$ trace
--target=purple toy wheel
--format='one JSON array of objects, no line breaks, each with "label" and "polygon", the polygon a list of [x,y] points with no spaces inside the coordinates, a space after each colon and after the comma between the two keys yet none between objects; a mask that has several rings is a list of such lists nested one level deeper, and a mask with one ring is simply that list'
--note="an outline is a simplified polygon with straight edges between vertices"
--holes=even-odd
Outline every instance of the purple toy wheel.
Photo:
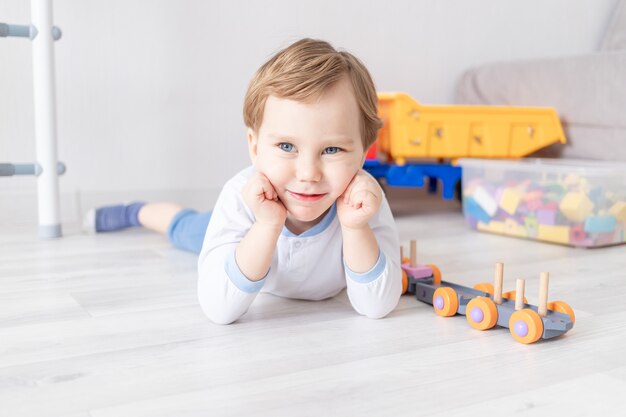
[{"label": "purple toy wheel", "polygon": [[473,307],[470,313],[470,316],[473,321],[477,323],[481,323],[482,322],[484,318],[484,314],[482,310],[478,307]]},{"label": "purple toy wheel", "polygon": [[514,326],[515,335],[516,334],[521,337],[525,337],[528,333],[528,325],[522,320],[517,320]]}]

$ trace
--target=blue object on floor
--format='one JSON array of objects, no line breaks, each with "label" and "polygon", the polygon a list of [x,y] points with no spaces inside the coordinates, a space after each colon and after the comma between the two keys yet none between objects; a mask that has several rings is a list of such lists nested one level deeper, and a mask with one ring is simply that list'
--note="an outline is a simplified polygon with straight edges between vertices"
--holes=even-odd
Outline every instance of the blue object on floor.
[{"label": "blue object on floor", "polygon": [[384,178],[388,185],[402,187],[423,187],[427,177],[428,181],[428,193],[437,193],[438,185],[440,182],[442,186],[442,198],[448,200],[454,199],[456,186],[461,179],[462,175],[462,171],[461,167],[448,164],[425,164],[409,163],[401,166],[393,164],[385,163],[375,160],[365,160],[364,169],[377,179]]},{"label": "blue object on floor", "polygon": [[96,232],[104,232],[120,230],[126,228],[136,226],[141,226],[138,219],[139,210],[146,204],[143,202],[136,202],[129,205],[120,205],[103,207],[96,209],[95,216],[95,222]]}]

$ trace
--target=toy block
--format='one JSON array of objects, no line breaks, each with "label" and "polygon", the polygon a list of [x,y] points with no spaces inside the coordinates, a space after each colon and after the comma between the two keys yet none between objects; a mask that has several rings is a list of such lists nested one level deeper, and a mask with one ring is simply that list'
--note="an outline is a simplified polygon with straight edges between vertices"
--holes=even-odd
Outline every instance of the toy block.
[{"label": "toy block", "polygon": [[612,215],[598,215],[596,216],[588,216],[585,220],[584,224],[584,228],[585,232],[590,233],[605,233],[612,232],[615,230],[617,223],[617,219]]},{"label": "toy block", "polygon": [[433,275],[432,269],[428,266],[424,265],[420,265],[412,266],[408,264],[404,264],[403,267],[404,270],[415,279],[427,278]]},{"label": "toy block", "polygon": [[497,211],[498,205],[492,195],[482,186],[476,188],[473,197],[477,204],[491,217],[493,217]]},{"label": "toy block", "polygon": [[544,193],[542,190],[538,190],[537,189],[530,191],[525,194],[522,196],[522,200],[527,203],[531,201],[535,201],[537,200],[541,201],[543,197]]},{"label": "toy block", "polygon": [[621,222],[626,222],[626,202],[622,201],[617,201],[619,202],[614,203],[609,210],[610,215],[611,214]]},{"label": "toy block", "polygon": [[535,229],[535,231],[538,227],[538,223],[537,219],[535,215],[527,215],[524,220],[524,224],[527,229]]},{"label": "toy block", "polygon": [[490,195],[492,195],[494,200],[499,204],[500,201],[504,192],[505,188],[501,187],[499,187]]},{"label": "toy block", "polygon": [[420,279],[429,277],[433,276],[433,270],[432,265],[421,265],[417,263],[417,253],[416,240],[410,240],[410,255],[409,259],[407,263],[403,263],[402,268],[404,271],[415,279]]},{"label": "toy block", "polygon": [[557,202],[552,201],[544,204],[542,208],[546,210],[558,210],[558,206],[559,206]]},{"label": "toy block", "polygon": [[521,199],[519,193],[515,189],[511,188],[505,188],[503,191],[499,201],[499,206],[506,212],[511,215],[515,214]]},{"label": "toy block", "polygon": [[609,201],[613,203],[616,203],[620,201],[617,194],[615,192],[611,191],[607,191],[604,193],[604,197]]},{"label": "toy block", "polygon": [[616,239],[622,235],[617,235],[615,231],[610,231],[612,232],[598,233],[595,237],[594,244],[597,246],[602,246],[609,245],[620,242],[620,241]]},{"label": "toy block", "polygon": [[518,208],[515,214],[523,216],[529,213],[530,211],[526,203],[523,203],[518,206]]},{"label": "toy block", "polygon": [[566,189],[562,186],[561,185],[552,183],[553,184],[550,184],[546,185],[546,198],[549,200],[559,201],[564,194],[566,193]]},{"label": "toy block", "polygon": [[605,199],[605,195],[604,191],[602,187],[592,187],[589,191],[588,195],[591,200],[596,202],[596,206],[598,202],[602,201]]},{"label": "toy block", "polygon": [[536,211],[537,223],[544,225],[555,225],[556,221],[557,213],[557,209],[543,208]]},{"label": "toy block", "polygon": [[574,243],[578,242],[582,242],[585,239],[586,235],[583,224],[575,224],[570,227],[570,242]]},{"label": "toy block", "polygon": [[504,222],[508,219],[510,219],[514,220],[515,216],[509,214],[502,209],[500,207],[493,218],[492,216],[492,220]]},{"label": "toy block", "polygon": [[581,222],[593,211],[594,204],[585,194],[577,192],[568,192],[563,198],[559,206],[560,211],[570,220],[576,222]]},{"label": "toy block", "polygon": [[526,231],[515,219],[509,218],[504,221],[504,233],[514,236],[519,237],[526,237],[527,235]]},{"label": "toy block", "polygon": [[468,218],[472,218],[484,223],[488,223],[492,217],[485,212],[482,208],[474,199],[470,197],[465,197],[463,203],[463,208],[465,213]]},{"label": "toy block", "polygon": [[478,223],[477,228],[478,230],[501,234],[505,234],[505,226],[504,222],[496,221],[493,221],[493,220],[486,224],[481,222]]},{"label": "toy block", "polygon": [[537,237],[538,239],[547,241],[567,244],[569,243],[570,231],[570,226],[560,226],[538,225]]},{"label": "toy block", "polygon": [[581,178],[578,174],[574,174],[572,173],[567,175],[563,181],[564,185],[569,186],[578,185],[580,182]]},{"label": "toy block", "polygon": [[528,210],[531,211],[535,211],[542,207],[543,205],[542,200],[540,199],[534,199],[536,200],[531,200],[527,201],[526,205]]}]

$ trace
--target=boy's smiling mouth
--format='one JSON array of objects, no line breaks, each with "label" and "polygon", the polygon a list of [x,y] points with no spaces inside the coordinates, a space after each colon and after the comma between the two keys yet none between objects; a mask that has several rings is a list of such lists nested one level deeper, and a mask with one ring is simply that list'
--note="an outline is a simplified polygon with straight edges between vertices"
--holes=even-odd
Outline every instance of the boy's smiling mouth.
[{"label": "boy's smiling mouth", "polygon": [[313,202],[318,200],[322,198],[327,194],[325,193],[320,194],[306,193],[298,193],[287,189],[287,193],[295,199],[300,201],[309,202]]}]

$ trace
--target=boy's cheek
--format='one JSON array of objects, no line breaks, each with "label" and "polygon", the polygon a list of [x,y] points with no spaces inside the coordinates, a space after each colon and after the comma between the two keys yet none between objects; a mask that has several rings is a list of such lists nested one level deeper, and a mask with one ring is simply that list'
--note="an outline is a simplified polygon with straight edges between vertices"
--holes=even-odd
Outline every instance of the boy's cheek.
[{"label": "boy's cheek", "polygon": [[267,167],[262,164],[254,164],[255,168],[257,172],[265,176],[268,180],[274,189],[278,192],[280,183],[280,182],[276,180],[279,178],[271,167]]}]

